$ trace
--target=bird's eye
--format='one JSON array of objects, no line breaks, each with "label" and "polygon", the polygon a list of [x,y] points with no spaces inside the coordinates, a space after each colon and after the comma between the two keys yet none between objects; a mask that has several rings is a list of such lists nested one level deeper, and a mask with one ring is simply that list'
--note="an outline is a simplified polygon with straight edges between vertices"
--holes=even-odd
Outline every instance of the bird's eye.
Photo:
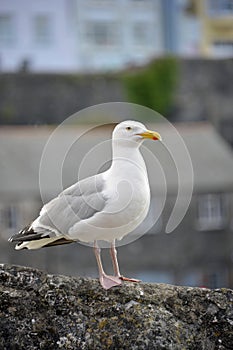
[{"label": "bird's eye", "polygon": [[126,126],[126,130],[128,130],[128,131],[132,129],[132,128],[128,126],[127,128]]}]

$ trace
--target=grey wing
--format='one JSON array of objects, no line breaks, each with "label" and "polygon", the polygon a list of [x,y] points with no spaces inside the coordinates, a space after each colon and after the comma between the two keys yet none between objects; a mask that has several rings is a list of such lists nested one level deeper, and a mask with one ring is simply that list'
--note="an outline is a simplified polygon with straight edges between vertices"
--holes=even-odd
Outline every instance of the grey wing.
[{"label": "grey wing", "polygon": [[87,219],[104,209],[108,201],[108,198],[104,197],[103,193],[105,186],[105,182],[103,179],[102,174],[98,174],[98,175],[82,180],[63,191],[60,195],[51,201],[42,208],[39,218],[34,222],[36,226],[32,225],[33,229],[37,231],[42,230],[46,230],[50,231],[50,238],[52,232],[57,236],[62,235],[66,235],[72,226],[81,220]]}]

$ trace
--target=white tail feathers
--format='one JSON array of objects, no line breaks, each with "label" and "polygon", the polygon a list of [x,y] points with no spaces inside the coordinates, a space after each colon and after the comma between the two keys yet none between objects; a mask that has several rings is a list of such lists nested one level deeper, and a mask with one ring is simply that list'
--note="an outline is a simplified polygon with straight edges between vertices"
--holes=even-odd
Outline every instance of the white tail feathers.
[{"label": "white tail feathers", "polygon": [[46,238],[32,241],[26,241],[18,243],[15,247],[16,250],[27,249],[32,250],[41,248],[52,243],[57,240],[58,240],[58,237],[54,237],[50,238]]}]

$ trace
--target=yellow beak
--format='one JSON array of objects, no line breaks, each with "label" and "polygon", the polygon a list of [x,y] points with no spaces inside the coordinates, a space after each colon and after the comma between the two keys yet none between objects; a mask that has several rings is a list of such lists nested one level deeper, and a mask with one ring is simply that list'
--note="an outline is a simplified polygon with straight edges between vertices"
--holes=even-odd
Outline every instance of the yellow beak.
[{"label": "yellow beak", "polygon": [[162,137],[161,136],[158,132],[147,130],[146,131],[140,134],[138,134],[144,138],[155,140],[157,140],[162,141]]}]

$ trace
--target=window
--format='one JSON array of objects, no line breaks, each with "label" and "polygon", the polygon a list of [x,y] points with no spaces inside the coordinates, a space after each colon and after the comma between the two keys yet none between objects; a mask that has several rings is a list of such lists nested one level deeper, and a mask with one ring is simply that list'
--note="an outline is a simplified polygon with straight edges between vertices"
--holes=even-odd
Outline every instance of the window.
[{"label": "window", "polygon": [[212,289],[219,288],[227,287],[228,285],[228,269],[226,266],[216,265],[204,272],[203,276],[202,277],[201,286]]},{"label": "window", "polygon": [[1,15],[0,16],[0,45],[3,46],[10,46],[14,41],[15,30],[14,29],[14,19],[12,15],[8,14],[3,14]]},{"label": "window", "polygon": [[149,270],[144,270],[146,271],[141,271],[136,274],[136,277],[144,282],[154,283],[153,282],[159,283],[174,284],[175,282],[174,276],[172,272],[166,271],[161,271],[163,270],[157,271],[153,270],[153,272]]},{"label": "window", "polygon": [[118,43],[117,26],[115,23],[109,22],[92,22],[87,24],[86,31],[86,35],[88,42],[95,45],[104,46],[110,46],[115,45]]},{"label": "window", "polygon": [[197,222],[199,231],[200,230],[214,230],[223,229],[226,223],[226,207],[225,198],[223,195],[219,194],[203,194],[205,195],[200,195],[198,199],[198,215]]},{"label": "window", "polygon": [[17,207],[14,205],[10,205],[6,208],[5,213],[5,217],[6,227],[10,229],[17,229],[19,225],[19,212],[18,207]]},{"label": "window", "polygon": [[221,15],[228,14],[232,15],[233,13],[233,0],[209,0],[208,3],[209,10],[211,14],[217,15],[219,14]]},{"label": "window", "polygon": [[223,137],[227,140],[229,144],[233,147],[233,120],[231,119],[223,119],[220,123],[220,130]]},{"label": "window", "polygon": [[140,45],[144,46],[150,44],[150,30],[148,24],[143,22],[138,22],[133,25],[133,41],[135,45]]},{"label": "window", "polygon": [[41,46],[49,46],[52,42],[52,25],[51,20],[49,15],[36,15],[34,18],[33,29],[34,41],[36,45]]},{"label": "window", "polygon": [[151,0],[130,0],[133,2],[144,3],[142,2],[146,3],[144,2],[148,2]]},{"label": "window", "polygon": [[218,56],[223,57],[232,57],[233,55],[233,40],[225,41],[227,40],[218,40],[214,42],[213,47],[213,53]]},{"label": "window", "polygon": [[[206,288],[218,288],[227,287],[228,283],[228,274],[227,267],[217,263],[213,266],[211,265],[207,267],[203,265],[199,266],[199,268],[194,270],[192,269],[185,273],[181,276],[181,280],[177,283],[187,286]],[[204,261],[203,264],[205,264]]]}]

